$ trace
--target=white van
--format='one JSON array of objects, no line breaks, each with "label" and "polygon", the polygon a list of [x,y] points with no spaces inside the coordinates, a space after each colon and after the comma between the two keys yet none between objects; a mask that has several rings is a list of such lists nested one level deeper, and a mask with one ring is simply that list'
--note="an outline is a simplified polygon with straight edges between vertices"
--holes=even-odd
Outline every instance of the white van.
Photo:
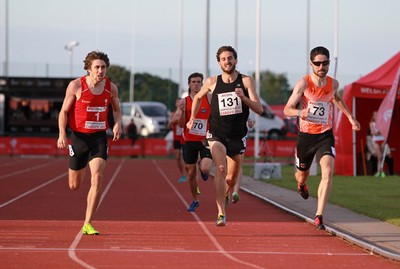
[{"label": "white van", "polygon": [[[283,119],[276,115],[275,114],[270,107],[264,100],[260,98],[260,101],[264,108],[263,114],[258,116],[258,122],[259,132],[260,138],[266,138],[270,140],[284,139],[286,135],[287,131],[286,125]],[[254,137],[255,124],[252,128],[249,128],[249,137]],[[250,110],[249,118],[254,121],[256,117],[254,111]]]},{"label": "white van", "polygon": [[121,106],[122,110],[122,119],[123,131],[129,125],[132,119],[133,119],[138,131],[139,135],[144,137],[153,136],[162,136],[166,135],[167,131],[168,117],[168,111],[166,105],[160,102],[146,101],[141,101],[139,102],[123,102]]}]

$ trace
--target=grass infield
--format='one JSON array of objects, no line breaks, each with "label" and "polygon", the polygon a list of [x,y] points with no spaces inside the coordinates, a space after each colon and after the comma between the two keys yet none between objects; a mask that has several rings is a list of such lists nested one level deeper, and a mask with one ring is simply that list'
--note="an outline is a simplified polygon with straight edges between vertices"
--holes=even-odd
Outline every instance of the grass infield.
[{"label": "grass infield", "polygon": [[[351,210],[360,214],[384,221],[400,227],[400,176],[388,176],[384,178],[377,178],[373,176],[359,176],[355,177],[334,175],[332,191],[328,202]],[[293,165],[282,165],[282,179],[279,180],[275,179],[264,180],[264,181],[277,186],[292,190],[297,192],[297,185],[294,176],[295,169]],[[309,176],[308,183],[310,196],[316,199],[320,176]],[[248,164],[243,166],[243,171],[245,175],[251,176],[253,171],[252,165]]]}]

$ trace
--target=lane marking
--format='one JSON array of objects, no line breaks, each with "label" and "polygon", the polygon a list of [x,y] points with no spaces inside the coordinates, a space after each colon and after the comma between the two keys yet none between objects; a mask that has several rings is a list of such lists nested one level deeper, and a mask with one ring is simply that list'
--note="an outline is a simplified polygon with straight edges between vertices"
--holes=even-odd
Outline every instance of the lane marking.
[{"label": "lane marking", "polygon": [[[83,235],[81,230],[79,230],[79,231],[72,243],[68,249],[68,256],[74,261],[83,267],[90,269],[94,269],[97,268],[89,264],[78,258],[76,254],[76,249]],[[102,193],[99,203],[97,210],[100,206],[101,205],[103,200],[107,194],[112,185],[116,179],[126,159],[122,159],[120,164],[118,166],[113,175],[111,179]]]},{"label": "lane marking", "polygon": [[10,204],[32,193],[54,182],[64,177],[69,173],[67,172],[63,173],[58,176],[54,178],[53,178],[46,182],[16,197],[2,204],[0,204],[0,208],[1,208]]},{"label": "lane marking", "polygon": [[[366,241],[361,238],[357,238],[351,234],[331,227],[325,223],[326,231],[331,234],[338,237],[348,241],[366,250],[370,251],[370,255],[377,254],[381,255],[388,258],[400,261],[400,254],[387,250],[376,245],[370,243]],[[245,187],[241,186],[240,189],[250,194],[275,206],[308,222],[312,224],[314,220],[298,212],[287,207],[280,203],[268,198],[261,195],[256,192],[249,189]]]},{"label": "lane marking", "polygon": [[[233,256],[224,249],[218,241],[207,228],[203,221],[201,221],[200,217],[194,212],[190,212],[200,226],[204,232],[209,238],[214,245],[218,250],[217,252],[220,253],[229,259],[235,262],[254,268],[260,269],[264,269],[264,267],[259,266],[255,264],[249,263],[245,261],[239,259]],[[178,190],[172,183],[172,182],[164,172],[159,166],[157,162],[153,159],[152,161],[155,166],[160,173],[164,178],[167,183],[168,183],[175,193],[186,207],[188,207],[188,205],[183,197]]]},{"label": "lane marking", "polygon": [[47,166],[53,165],[53,163],[58,162],[60,161],[58,160],[51,162],[47,162],[43,164],[32,167],[25,169],[16,171],[12,173],[5,174],[1,176],[0,175],[0,179],[1,179],[17,175],[24,173],[33,171]]},{"label": "lane marking", "polygon": [[[183,250],[161,249],[122,249],[118,248],[102,249],[97,249],[81,248],[78,252],[114,252],[119,253],[123,252],[152,253],[194,253],[217,254],[223,254],[223,252],[233,254],[243,254],[266,255],[283,255],[320,256],[369,256],[374,255],[369,253],[348,253],[316,252],[289,252],[285,251],[281,252],[277,251],[231,251],[195,250]],[[66,248],[30,248],[0,247],[0,252],[11,252],[15,251],[22,252],[64,252],[70,250]]]}]

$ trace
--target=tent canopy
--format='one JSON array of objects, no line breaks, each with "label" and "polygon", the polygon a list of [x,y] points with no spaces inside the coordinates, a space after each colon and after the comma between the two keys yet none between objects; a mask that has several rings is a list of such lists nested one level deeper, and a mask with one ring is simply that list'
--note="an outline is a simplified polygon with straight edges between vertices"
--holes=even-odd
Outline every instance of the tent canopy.
[{"label": "tent canopy", "polygon": [[[340,110],[336,114],[336,122],[334,127],[334,131],[336,142],[335,146],[336,150],[335,170],[336,174],[347,175],[363,175],[363,161],[362,148],[365,148],[365,140],[369,126],[373,111],[377,111],[382,101],[391,88],[397,71],[400,67],[400,51],[382,65],[370,73],[356,81],[344,87],[343,100],[361,125],[361,130],[357,132],[352,131],[351,125],[345,115]],[[400,121],[400,96],[398,92],[395,106],[388,140],[395,162],[399,163],[400,157],[400,129],[399,125]],[[395,172],[400,173],[400,167],[395,165]]]}]

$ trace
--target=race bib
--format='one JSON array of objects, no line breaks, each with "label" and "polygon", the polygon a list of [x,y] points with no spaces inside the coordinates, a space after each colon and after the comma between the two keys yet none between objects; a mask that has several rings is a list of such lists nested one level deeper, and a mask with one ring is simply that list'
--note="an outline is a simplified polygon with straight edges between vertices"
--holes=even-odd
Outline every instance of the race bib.
[{"label": "race bib", "polygon": [[191,129],[190,128],[189,133],[193,135],[204,136],[206,135],[207,127],[207,119],[196,119],[198,118],[194,119],[193,125]]},{"label": "race bib", "polygon": [[227,93],[222,93],[218,94],[218,103],[220,116],[230,115],[242,113],[242,102],[235,92],[229,92]]},{"label": "race bib", "polygon": [[89,129],[102,130],[106,129],[106,122],[104,121],[85,121],[85,129]]},{"label": "race bib", "polygon": [[307,118],[307,122],[308,121],[315,124],[321,124],[326,125],[328,124],[329,104],[328,102],[321,102],[309,101],[308,104],[308,109],[309,113]]}]

